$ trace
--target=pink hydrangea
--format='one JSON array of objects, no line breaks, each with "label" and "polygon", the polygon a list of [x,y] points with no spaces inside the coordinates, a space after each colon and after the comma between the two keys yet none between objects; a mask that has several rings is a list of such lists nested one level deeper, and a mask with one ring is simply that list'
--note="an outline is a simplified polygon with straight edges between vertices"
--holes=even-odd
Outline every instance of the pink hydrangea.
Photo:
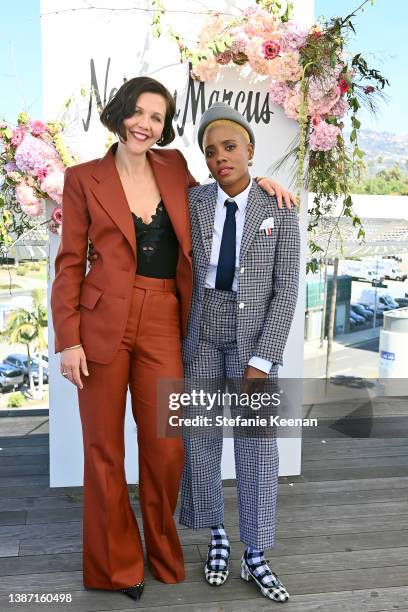
[{"label": "pink hydrangea", "polygon": [[4,167],[7,174],[17,171],[17,167],[15,163],[11,161],[10,161],[6,163]]},{"label": "pink hydrangea", "polygon": [[37,197],[33,188],[25,183],[26,182],[22,182],[16,186],[15,192],[17,201],[22,209],[27,215],[32,216],[36,216],[40,215],[44,212],[43,205],[40,199]]},{"label": "pink hydrangea", "polygon": [[289,93],[289,89],[288,85],[284,82],[280,81],[272,81],[268,91],[269,91],[269,97],[272,103],[282,105]]},{"label": "pink hydrangea", "polygon": [[348,111],[350,107],[348,102],[345,98],[341,97],[338,100],[330,110],[330,114],[333,115],[338,118],[342,118]]},{"label": "pink hydrangea", "polygon": [[302,68],[300,62],[300,56],[299,52],[295,51],[289,51],[277,59],[276,78],[277,80],[286,81],[291,81],[295,82],[299,80],[302,74]]},{"label": "pink hydrangea", "polygon": [[336,75],[332,72],[326,71],[324,77],[312,77],[309,79],[308,90],[308,95],[310,99],[318,101],[330,94],[337,86],[337,80]]},{"label": "pink hydrangea", "polygon": [[61,167],[62,165],[60,158],[54,148],[49,144],[40,139],[35,137],[28,133],[27,132],[23,140],[16,150],[15,159],[17,166],[21,171],[29,174],[32,176],[37,176],[39,171],[46,167]]},{"label": "pink hydrangea", "polygon": [[49,173],[41,183],[41,190],[48,195],[48,196],[59,204],[63,203],[62,202],[62,196],[64,180],[64,173],[60,170],[54,170]]},{"label": "pink hydrangea", "polygon": [[302,101],[302,97],[299,83],[293,89],[289,89],[288,95],[286,97],[283,103],[283,107],[288,118],[297,120],[299,116],[299,109]]},{"label": "pink hydrangea", "polygon": [[327,151],[335,147],[337,142],[337,137],[340,132],[340,128],[334,125],[328,123],[324,121],[320,121],[313,129],[310,138],[310,146],[311,150],[316,151]]},{"label": "pink hydrangea", "polygon": [[22,142],[25,136],[26,132],[24,128],[22,127],[17,127],[13,132],[11,140],[11,144],[16,147],[18,147]]},{"label": "pink hydrangea", "polygon": [[247,44],[247,40],[242,36],[235,36],[233,40],[230,50],[234,55],[245,51]]},{"label": "pink hydrangea", "polygon": [[245,8],[243,12],[245,17],[246,17],[249,19],[253,18],[255,15],[259,14],[260,10],[258,6],[254,7],[252,6]]},{"label": "pink hydrangea", "polygon": [[244,11],[244,16],[246,16],[248,20],[242,27],[246,35],[250,38],[260,36],[264,38],[267,36],[271,36],[278,32],[279,28],[279,23],[272,13],[271,14],[257,7],[251,7]]},{"label": "pink hydrangea", "polygon": [[294,22],[289,22],[285,25],[281,40],[282,48],[282,52],[294,51],[299,49],[305,45],[308,35],[307,30],[302,29],[299,25]]},{"label": "pink hydrangea", "polygon": [[39,120],[34,120],[30,122],[30,126],[29,126],[31,133],[35,136],[40,136],[45,132],[47,131],[47,126],[43,121]]},{"label": "pink hydrangea", "polygon": [[335,87],[331,92],[319,99],[312,99],[308,95],[308,106],[310,115],[323,115],[332,114],[332,109],[338,101],[340,97],[340,92],[338,87]]}]

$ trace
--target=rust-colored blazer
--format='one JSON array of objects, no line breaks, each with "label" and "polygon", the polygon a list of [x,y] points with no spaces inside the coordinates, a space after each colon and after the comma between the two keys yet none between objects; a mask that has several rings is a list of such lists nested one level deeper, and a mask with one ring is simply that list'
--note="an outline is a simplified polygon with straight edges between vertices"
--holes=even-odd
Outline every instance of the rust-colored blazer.
[{"label": "rust-colored blazer", "polygon": [[[81,343],[88,359],[105,365],[113,359],[122,339],[129,311],[136,265],[136,240],[133,220],[114,160],[115,143],[103,158],[94,160],[66,169],[63,197],[63,225],[61,242],[55,263],[55,278],[52,289],[51,304],[55,336],[55,352],[59,352],[65,348]],[[152,149],[147,154],[163,200],[179,242],[179,255],[176,274],[176,285],[181,307],[181,336],[185,335],[192,291],[192,254],[187,187],[197,184],[189,172],[183,155],[176,149]],[[92,242],[99,256],[86,274],[88,239]]]}]

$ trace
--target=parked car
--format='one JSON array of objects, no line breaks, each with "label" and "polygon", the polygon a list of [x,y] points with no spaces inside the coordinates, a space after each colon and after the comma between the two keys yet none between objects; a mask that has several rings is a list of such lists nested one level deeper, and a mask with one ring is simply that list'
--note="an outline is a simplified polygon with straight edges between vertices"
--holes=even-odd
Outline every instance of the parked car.
[{"label": "parked car", "polygon": [[366,322],[366,318],[358,314],[352,310],[350,310],[350,319],[353,319],[356,323],[357,324],[361,324]]},{"label": "parked car", "polygon": [[8,364],[0,364],[0,392],[2,392],[13,389],[17,389],[23,384],[24,378],[23,371]]},{"label": "parked car", "polygon": [[375,291],[375,289],[363,289],[358,299],[358,302],[364,305],[369,306],[373,311],[376,302],[377,308],[377,313],[387,311],[398,307],[398,303],[388,294],[384,293],[380,290]]},{"label": "parked car", "polygon": [[[28,374],[28,360],[26,355],[22,354],[11,354],[6,357],[2,362],[8,364],[23,370],[24,383],[28,383],[29,379]],[[39,378],[39,366],[38,361],[32,358],[31,361],[31,370],[34,383],[38,384]],[[43,382],[48,384],[48,372],[47,368],[43,368]]]},{"label": "parked car", "polygon": [[387,255],[383,256],[383,259],[391,259],[396,261],[400,263],[402,262],[402,258],[400,256],[392,255]]},{"label": "parked car", "polygon": [[394,298],[393,296],[387,293],[388,294],[384,294],[383,296],[386,302],[390,307],[392,309],[400,308],[398,303]]},{"label": "parked car", "polygon": [[33,358],[33,360],[38,363],[41,358],[43,365],[44,368],[48,368],[49,362],[48,352],[41,352],[39,353],[34,353]]},{"label": "parked car", "polygon": [[361,304],[355,303],[354,303],[350,305],[351,310],[362,316],[367,320],[371,320],[373,317],[373,311],[369,308]]}]

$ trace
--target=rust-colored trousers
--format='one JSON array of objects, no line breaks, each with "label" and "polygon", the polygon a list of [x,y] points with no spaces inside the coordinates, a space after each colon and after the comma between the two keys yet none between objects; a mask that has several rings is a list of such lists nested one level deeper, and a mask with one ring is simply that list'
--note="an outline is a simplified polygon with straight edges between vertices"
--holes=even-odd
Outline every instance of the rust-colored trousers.
[{"label": "rust-colored trousers", "polygon": [[[184,458],[183,445],[181,438],[157,438],[157,381],[161,378],[183,378],[180,342],[180,313],[173,280],[153,279],[136,275],[129,317],[120,347],[113,361],[106,365],[88,361],[89,377],[82,376],[83,389],[78,391],[84,446],[83,568],[85,587],[115,590],[133,585],[144,579],[144,561],[142,543],[137,523],[129,499],[124,466],[124,425],[127,388],[130,387],[133,414],[137,427],[139,462],[139,491],[148,566],[155,578],[166,583],[176,583],[185,579],[183,555],[173,516],[177,499]],[[109,323],[105,332],[109,335]]]}]

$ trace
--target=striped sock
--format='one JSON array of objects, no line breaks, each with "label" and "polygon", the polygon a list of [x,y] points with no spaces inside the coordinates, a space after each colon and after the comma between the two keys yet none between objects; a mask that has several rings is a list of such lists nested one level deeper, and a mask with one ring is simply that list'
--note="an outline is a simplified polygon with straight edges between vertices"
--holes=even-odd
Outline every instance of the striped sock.
[{"label": "striped sock", "polygon": [[[229,557],[229,540],[223,524],[215,526],[211,527],[211,545],[214,547],[211,552],[211,557],[209,563],[213,571],[226,570]],[[220,546],[220,545],[228,547],[228,549]]]},{"label": "striped sock", "polygon": [[267,563],[267,561],[264,557],[264,551],[248,546],[245,552],[246,561],[248,565],[253,573],[262,584],[266,588],[277,585],[276,580],[273,575]]}]

